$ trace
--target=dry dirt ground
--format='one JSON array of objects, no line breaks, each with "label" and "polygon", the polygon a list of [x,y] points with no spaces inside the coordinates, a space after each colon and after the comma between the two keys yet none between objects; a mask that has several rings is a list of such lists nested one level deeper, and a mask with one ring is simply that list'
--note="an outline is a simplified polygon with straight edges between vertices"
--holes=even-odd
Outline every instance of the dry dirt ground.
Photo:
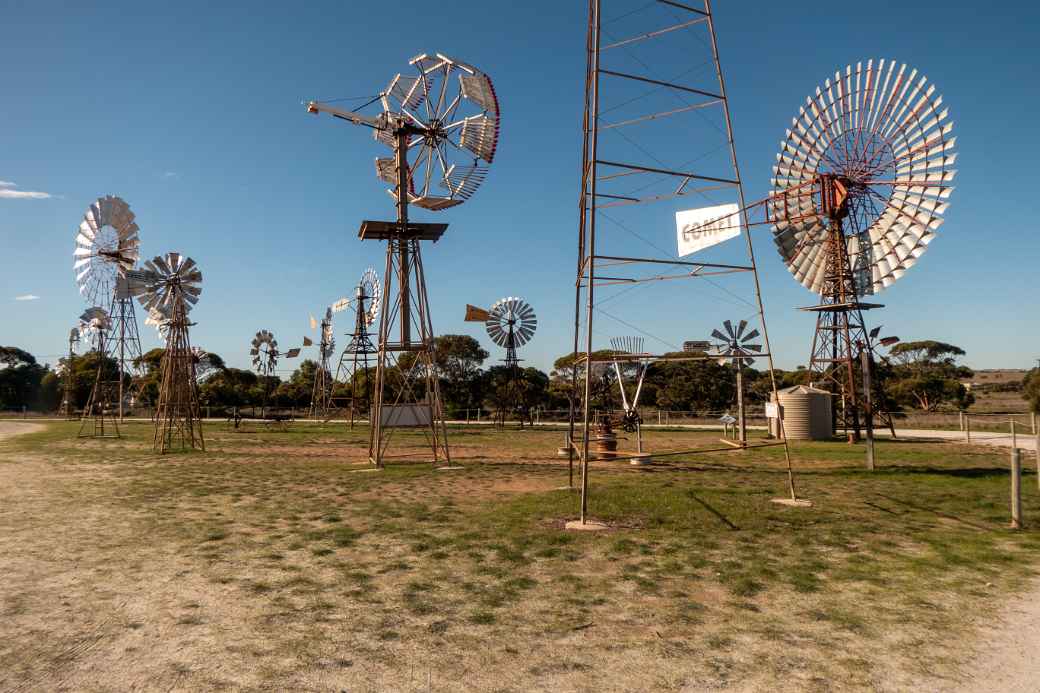
[{"label": "dry dirt ground", "polygon": [[[1040,533],[1003,530],[1007,483],[991,450],[952,444],[881,443],[878,454],[891,468],[871,477],[856,470],[863,452],[840,444],[796,449],[802,492],[816,501],[813,509],[782,508],[768,501],[783,492],[782,456],[776,448],[726,457],[705,457],[644,472],[602,466],[593,478],[592,508],[614,528],[605,534],[577,536],[560,529],[577,507],[572,493],[556,490],[568,475],[550,456],[560,435],[550,432],[452,431],[454,449],[465,470],[439,473],[426,465],[358,473],[343,462],[362,459],[366,432],[297,428],[288,432],[207,430],[208,453],[157,457],[149,451],[148,426],[127,426],[123,440],[76,440],[73,426],[56,424],[32,435],[0,441],[0,691],[218,690],[409,691],[703,691],[953,690],[971,680],[955,667],[970,653],[970,634],[1032,575],[1040,554]],[[652,447],[717,443],[717,433],[658,432],[648,437]],[[1032,478],[1026,511],[1040,518],[1040,495]]]}]

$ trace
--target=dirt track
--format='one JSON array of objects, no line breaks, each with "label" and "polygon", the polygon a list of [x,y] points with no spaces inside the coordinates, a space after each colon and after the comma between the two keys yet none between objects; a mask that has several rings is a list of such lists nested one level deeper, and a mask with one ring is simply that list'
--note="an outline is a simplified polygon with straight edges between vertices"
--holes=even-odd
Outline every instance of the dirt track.
[{"label": "dirt track", "polygon": [[41,424],[22,422],[0,421],[0,440],[2,440],[17,435],[35,432],[44,428]]}]

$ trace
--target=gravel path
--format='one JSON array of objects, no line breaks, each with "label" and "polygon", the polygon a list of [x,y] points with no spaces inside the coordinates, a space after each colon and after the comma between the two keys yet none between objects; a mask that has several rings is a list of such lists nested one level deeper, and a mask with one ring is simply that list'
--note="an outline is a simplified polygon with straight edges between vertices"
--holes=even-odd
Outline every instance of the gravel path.
[{"label": "gravel path", "polygon": [[1040,645],[1040,580],[1035,580],[1026,594],[1001,609],[999,617],[979,631],[979,645],[973,658],[967,662],[961,672],[963,680],[947,689],[950,693],[1035,693],[1040,690],[1040,656],[1036,653]]},{"label": "gravel path", "polygon": [[44,428],[41,424],[22,422],[4,421],[0,421],[0,440],[2,440],[17,435],[35,432]]}]

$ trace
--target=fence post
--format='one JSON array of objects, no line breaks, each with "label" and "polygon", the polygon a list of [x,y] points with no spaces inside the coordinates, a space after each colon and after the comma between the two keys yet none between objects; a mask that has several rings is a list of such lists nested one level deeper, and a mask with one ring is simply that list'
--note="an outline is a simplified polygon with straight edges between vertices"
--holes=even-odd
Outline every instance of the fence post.
[{"label": "fence post", "polygon": [[[658,425],[661,425],[662,421],[662,413],[660,409],[658,409]],[[1034,421],[1035,419],[1035,414],[1034,416]]]},{"label": "fence post", "polygon": [[1011,527],[1011,529],[1022,529],[1021,502],[1021,475],[1020,452],[1018,448],[1011,448]]},{"label": "fence post", "polygon": [[964,429],[964,413],[962,409],[960,412],[959,410],[959,428],[962,432]]}]

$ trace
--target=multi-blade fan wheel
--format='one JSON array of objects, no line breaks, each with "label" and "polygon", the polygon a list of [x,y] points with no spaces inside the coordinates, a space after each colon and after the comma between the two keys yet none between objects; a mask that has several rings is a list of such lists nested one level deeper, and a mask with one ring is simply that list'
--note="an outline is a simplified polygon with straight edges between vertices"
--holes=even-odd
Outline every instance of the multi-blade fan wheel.
[{"label": "multi-blade fan wheel", "polygon": [[748,325],[747,320],[741,320],[735,329],[731,321],[727,320],[723,324],[724,333],[716,329],[712,331],[712,336],[724,343],[719,353],[723,358],[739,366],[750,366],[753,361],[754,355],[761,352],[763,346],[749,341],[761,335],[757,329],[753,329],[749,332],[744,332]]},{"label": "multi-blade fan wheel", "polygon": [[128,204],[119,197],[107,196],[90,205],[77,231],[74,266],[79,292],[89,304],[107,303],[112,298],[119,275],[133,269],[139,257],[139,230]]},{"label": "multi-blade fan wheel", "polygon": [[201,293],[202,274],[194,260],[171,251],[164,256],[157,256],[145,263],[142,275],[143,287],[138,296],[139,301],[152,317],[157,319],[153,312],[167,319],[172,317],[178,305],[182,306],[185,313],[191,310],[198,301]]},{"label": "multi-blade fan wheel", "polygon": [[250,353],[254,369],[259,373],[268,375],[273,373],[277,364],[278,354],[277,342],[271,332],[267,330],[260,330],[256,334],[251,343]]},{"label": "multi-blade fan wheel", "polygon": [[775,166],[769,210],[775,229],[774,239],[789,270],[805,286],[818,294],[823,289],[827,272],[826,239],[828,222],[820,183],[825,177],[836,181],[847,191],[847,215],[842,222],[857,292],[861,295],[875,294],[899,279],[921,256],[941,225],[952,187],[955,139],[942,98],[919,72],[893,62],[871,60],[840,71],[809,96],[788,130]]},{"label": "multi-blade fan wheel", "polygon": [[[379,118],[385,127],[375,131],[375,138],[391,147],[396,146],[391,132],[393,123],[406,123],[423,131],[409,136],[409,203],[432,210],[442,210],[462,203],[472,195],[484,180],[497,148],[499,125],[499,104],[491,78],[470,65],[437,54],[419,56],[409,61],[415,70],[413,75],[397,74],[380,97],[384,111]],[[398,182],[395,157],[376,158],[376,172],[381,180],[396,186]],[[390,193],[396,197],[396,190],[391,188]]]},{"label": "multi-blade fan wheel", "polygon": [[532,307],[519,297],[506,297],[493,304],[489,311],[489,316],[485,324],[488,334],[497,345],[508,348],[510,332],[513,334],[513,348],[519,347],[528,342],[535,332],[537,327],[537,318]]}]

